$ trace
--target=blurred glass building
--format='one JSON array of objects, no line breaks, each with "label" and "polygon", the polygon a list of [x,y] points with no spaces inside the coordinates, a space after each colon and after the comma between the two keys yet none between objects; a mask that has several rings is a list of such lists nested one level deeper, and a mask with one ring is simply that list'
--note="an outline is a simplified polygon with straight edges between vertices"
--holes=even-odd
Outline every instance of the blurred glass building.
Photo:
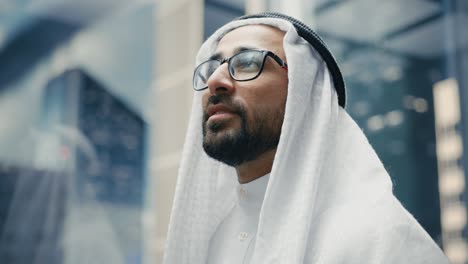
[{"label": "blurred glass building", "polygon": [[468,2],[463,0],[172,0],[32,1],[0,1],[0,147],[0,263],[161,263],[179,162],[190,111],[192,95],[191,81],[195,56],[203,40],[221,25],[242,14],[266,11],[278,11],[301,19],[321,35],[338,60],[344,74],[348,96],[347,110],[355,119],[368,137],[393,179],[395,194],[455,263],[468,263],[467,194],[465,187],[468,159],[463,150],[468,147],[468,89],[468,34],[464,27],[468,22]]},{"label": "blurred glass building", "polygon": [[0,6],[0,240],[0,263],[18,264],[67,263],[155,263],[148,248],[152,225],[144,223],[154,212],[152,205],[152,180],[147,171],[150,148],[150,96],[154,72],[154,31],[155,3],[151,1],[1,1]]}]

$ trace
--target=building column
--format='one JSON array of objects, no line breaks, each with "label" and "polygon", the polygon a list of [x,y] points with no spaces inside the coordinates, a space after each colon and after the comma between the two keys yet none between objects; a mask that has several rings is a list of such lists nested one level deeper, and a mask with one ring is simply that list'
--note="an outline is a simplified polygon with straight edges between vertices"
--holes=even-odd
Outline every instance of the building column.
[{"label": "building column", "polygon": [[146,219],[148,226],[154,226],[146,240],[148,260],[146,263],[155,258],[157,264],[162,262],[164,248],[172,205],[178,169],[190,113],[193,92],[191,83],[196,54],[203,40],[203,10],[204,0],[167,0],[158,2],[155,18],[156,31],[155,50],[155,75],[152,91],[155,104],[150,113],[151,122],[153,127],[152,134],[150,167],[149,176],[152,180],[153,197],[151,213]]}]

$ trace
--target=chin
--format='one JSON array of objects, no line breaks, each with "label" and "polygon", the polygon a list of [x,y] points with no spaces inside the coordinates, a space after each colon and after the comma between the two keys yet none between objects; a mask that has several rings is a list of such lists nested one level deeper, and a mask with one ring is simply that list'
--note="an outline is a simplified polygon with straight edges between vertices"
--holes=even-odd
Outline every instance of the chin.
[{"label": "chin", "polygon": [[228,134],[234,134],[239,132],[238,130],[240,129],[237,124],[229,120],[224,120],[226,121],[207,121],[204,128],[207,135],[222,135],[227,133]]},{"label": "chin", "polygon": [[217,131],[213,131],[209,129],[208,128],[208,132],[204,136],[203,141],[208,143],[211,144],[218,144],[225,141],[229,138],[231,138],[235,136],[237,132],[233,130],[235,129],[224,128]]}]

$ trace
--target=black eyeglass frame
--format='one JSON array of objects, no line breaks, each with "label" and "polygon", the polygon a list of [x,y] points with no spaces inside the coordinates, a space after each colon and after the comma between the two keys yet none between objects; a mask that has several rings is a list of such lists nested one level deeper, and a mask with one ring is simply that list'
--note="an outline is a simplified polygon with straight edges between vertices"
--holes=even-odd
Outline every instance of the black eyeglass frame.
[{"label": "black eyeglass frame", "polygon": [[[228,71],[231,78],[236,81],[249,81],[258,78],[262,72],[263,71],[266,59],[269,55],[276,62],[284,69],[286,70],[288,69],[288,65],[278,56],[272,52],[267,50],[266,50],[247,49],[249,50],[244,50],[235,54],[229,58],[225,58],[221,60],[215,59],[211,59],[201,63],[195,68],[192,83],[193,83],[193,87],[195,91],[200,91],[204,90],[208,88],[208,85],[198,90],[195,86],[195,82],[196,74],[200,67],[206,63],[213,61],[217,61],[221,63],[219,65],[215,70],[219,68],[220,66],[226,62],[228,63]],[[263,59],[261,67],[259,71],[254,77],[246,79],[236,79],[231,71],[230,62],[232,58],[240,54],[248,52],[252,52],[251,51],[263,52]],[[210,75],[207,79],[208,81],[208,78],[212,76]]]}]

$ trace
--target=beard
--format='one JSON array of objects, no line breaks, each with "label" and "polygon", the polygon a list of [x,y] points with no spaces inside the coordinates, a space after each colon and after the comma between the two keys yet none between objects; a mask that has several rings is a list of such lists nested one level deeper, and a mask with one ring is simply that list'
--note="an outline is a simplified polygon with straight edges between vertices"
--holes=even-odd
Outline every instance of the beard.
[{"label": "beard", "polygon": [[219,121],[213,121],[208,124],[207,121],[209,117],[207,113],[204,113],[202,126],[203,130],[203,147],[206,154],[212,158],[231,166],[237,166],[256,159],[262,154],[270,150],[276,149],[280,139],[282,122],[283,121],[284,111],[280,110],[268,112],[257,112],[253,114],[252,122],[248,121],[247,115],[243,106],[233,101],[229,95],[214,95],[208,99],[208,105],[221,103],[233,109],[233,113],[239,117],[240,121],[240,125],[238,129],[231,129],[224,131],[227,122]]}]

